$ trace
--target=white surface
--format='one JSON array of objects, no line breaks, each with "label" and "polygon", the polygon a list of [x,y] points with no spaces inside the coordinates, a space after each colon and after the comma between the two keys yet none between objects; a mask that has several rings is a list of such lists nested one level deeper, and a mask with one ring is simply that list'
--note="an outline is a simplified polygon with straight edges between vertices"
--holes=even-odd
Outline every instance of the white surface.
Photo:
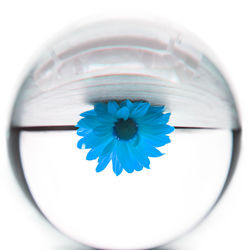
[{"label": "white surface", "polygon": [[10,109],[17,86],[22,77],[27,65],[45,43],[57,33],[77,21],[90,16],[94,18],[101,15],[101,13],[119,16],[125,15],[142,16],[162,19],[167,18],[183,25],[198,36],[210,46],[223,64],[227,74],[232,83],[232,87],[237,98],[242,117],[243,129],[243,145],[240,160],[237,171],[230,188],[216,209],[206,222],[188,237],[184,238],[174,249],[185,250],[220,250],[249,249],[250,200],[249,196],[250,184],[249,180],[250,176],[248,149],[250,145],[249,87],[250,77],[249,71],[250,43],[249,25],[250,21],[248,1],[243,0],[235,1],[198,1],[193,0],[185,1],[169,1],[165,0],[151,1],[128,0],[124,1],[113,0],[99,1],[63,1],[56,0],[32,1],[24,0],[22,1],[2,1],[0,9],[0,28],[1,32],[0,49],[1,88],[0,95],[1,128],[0,189],[1,204],[0,209],[0,248],[8,250],[21,249],[51,250],[58,249],[79,249],[79,246],[69,247],[73,243],[63,238],[56,232],[45,224],[36,212],[26,200],[20,191],[11,173],[6,151],[6,131]]},{"label": "white surface", "polygon": [[232,147],[232,132],[227,130],[213,129],[192,130],[176,130],[170,137],[172,142],[159,149],[166,155],[158,158],[151,158],[151,169],[129,174],[124,171],[118,178],[113,172],[111,162],[103,172],[96,174],[96,161],[85,161],[87,150],[77,150],[76,143],[79,139],[75,131],[22,132],[20,136],[20,152],[26,178],[34,198],[41,209],[48,219],[62,231],[80,242],[103,249],[142,249],[161,245],[178,237],[196,224],[207,212],[214,203],[224,184],[230,163]]}]

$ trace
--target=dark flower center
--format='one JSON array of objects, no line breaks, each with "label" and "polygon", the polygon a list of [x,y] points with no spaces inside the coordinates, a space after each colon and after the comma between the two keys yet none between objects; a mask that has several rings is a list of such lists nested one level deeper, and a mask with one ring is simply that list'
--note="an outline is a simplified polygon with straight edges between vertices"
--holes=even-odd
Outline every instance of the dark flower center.
[{"label": "dark flower center", "polygon": [[120,139],[124,140],[128,140],[133,138],[137,132],[137,126],[134,120],[130,118],[126,120],[122,119],[120,119],[115,123],[114,130],[115,135]]}]

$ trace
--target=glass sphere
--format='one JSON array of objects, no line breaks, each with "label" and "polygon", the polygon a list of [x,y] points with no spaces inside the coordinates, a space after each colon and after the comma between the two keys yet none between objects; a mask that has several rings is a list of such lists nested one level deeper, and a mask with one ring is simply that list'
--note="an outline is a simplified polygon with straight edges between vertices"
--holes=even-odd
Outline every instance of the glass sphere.
[{"label": "glass sphere", "polygon": [[[240,124],[234,99],[227,82],[215,63],[208,49],[192,35],[171,25],[162,25],[143,21],[114,20],[94,23],[83,26],[58,38],[42,52],[28,73],[16,97],[11,119],[9,145],[12,164],[21,186],[31,201],[53,226],[71,238],[85,245],[102,249],[147,249],[160,246],[176,239],[200,223],[215,206],[227,187],[235,169],[240,135]],[[88,146],[87,136],[98,128],[98,134],[103,133],[102,142],[109,145],[95,156],[90,156],[99,144],[97,133]],[[143,141],[139,149],[137,142],[133,142],[133,150],[127,146],[138,134],[138,140]],[[128,150],[116,149],[117,143],[125,146]],[[113,121],[107,124],[106,116]],[[106,140],[111,140],[113,144],[108,144]],[[162,135],[164,129],[168,136]],[[143,153],[148,152],[142,160]],[[80,134],[82,139],[79,147]],[[104,137],[110,131],[110,136]]]}]

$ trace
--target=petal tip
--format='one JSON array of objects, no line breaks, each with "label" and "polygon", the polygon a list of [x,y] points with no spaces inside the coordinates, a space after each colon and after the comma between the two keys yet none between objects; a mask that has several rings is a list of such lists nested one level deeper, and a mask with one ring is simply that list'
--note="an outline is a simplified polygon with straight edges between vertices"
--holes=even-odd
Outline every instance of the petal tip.
[{"label": "petal tip", "polygon": [[96,172],[98,173],[103,171],[103,169],[100,169],[96,168]]}]

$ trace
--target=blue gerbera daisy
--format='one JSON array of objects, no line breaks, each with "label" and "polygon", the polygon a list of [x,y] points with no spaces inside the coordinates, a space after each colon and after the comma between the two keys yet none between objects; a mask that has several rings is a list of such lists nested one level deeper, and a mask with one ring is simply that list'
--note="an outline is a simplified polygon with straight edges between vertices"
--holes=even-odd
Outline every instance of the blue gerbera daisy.
[{"label": "blue gerbera daisy", "polygon": [[99,158],[96,170],[98,173],[106,168],[110,161],[112,161],[114,173],[118,176],[124,170],[131,174],[134,170],[141,171],[144,167],[150,169],[150,163],[149,157],[158,157],[164,155],[155,147],[160,147],[170,143],[169,136],[165,135],[174,131],[174,127],[167,125],[171,113],[163,113],[164,106],[152,106],[147,102],[140,101],[132,102],[128,99],[120,103],[112,100],[107,103],[98,103],[94,105],[94,109],[81,114],[82,118],[77,124],[77,135],[84,137],[79,140],[77,146],[81,149],[85,144],[85,148],[90,150],[87,155],[87,160],[93,160]]}]

